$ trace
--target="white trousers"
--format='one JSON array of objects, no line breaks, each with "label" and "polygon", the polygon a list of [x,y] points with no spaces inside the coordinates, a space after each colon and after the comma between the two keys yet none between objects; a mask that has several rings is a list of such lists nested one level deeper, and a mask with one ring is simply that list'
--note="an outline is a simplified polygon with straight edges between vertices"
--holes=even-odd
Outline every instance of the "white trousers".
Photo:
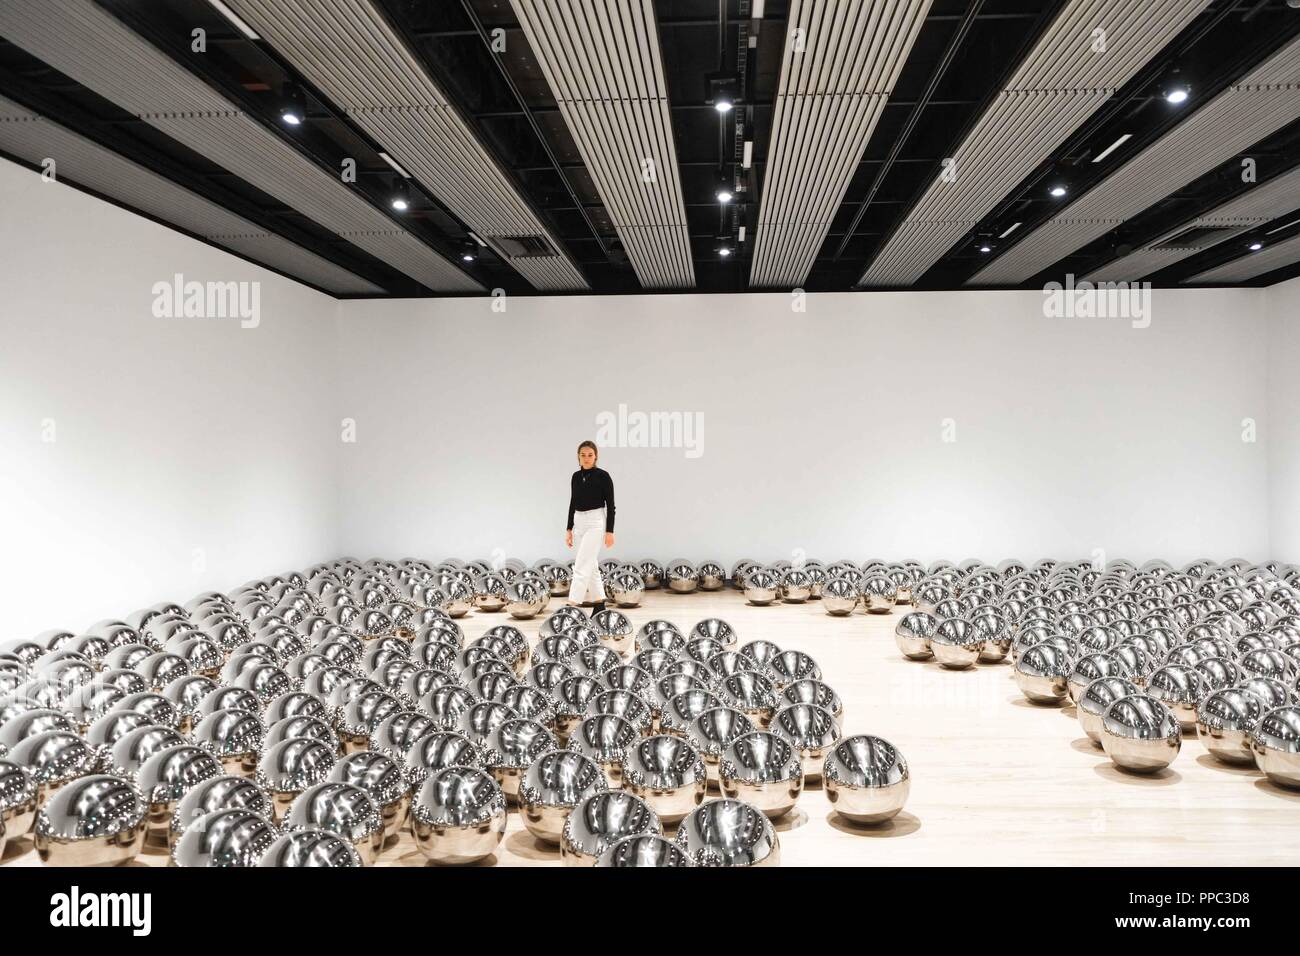
[{"label": "white trousers", "polygon": [[602,508],[575,512],[573,531],[575,551],[574,568],[569,596],[571,602],[580,603],[587,601],[604,601],[606,597],[598,564],[598,556],[605,532],[606,510]]}]

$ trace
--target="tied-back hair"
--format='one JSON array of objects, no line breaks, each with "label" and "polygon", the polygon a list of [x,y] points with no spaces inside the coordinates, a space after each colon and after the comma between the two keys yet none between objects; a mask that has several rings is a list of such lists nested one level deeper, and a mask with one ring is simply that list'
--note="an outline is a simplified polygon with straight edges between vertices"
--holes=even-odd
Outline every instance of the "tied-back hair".
[{"label": "tied-back hair", "polygon": [[579,455],[584,448],[588,448],[592,449],[598,462],[599,452],[595,443],[590,440],[584,440],[578,447],[577,452]]}]

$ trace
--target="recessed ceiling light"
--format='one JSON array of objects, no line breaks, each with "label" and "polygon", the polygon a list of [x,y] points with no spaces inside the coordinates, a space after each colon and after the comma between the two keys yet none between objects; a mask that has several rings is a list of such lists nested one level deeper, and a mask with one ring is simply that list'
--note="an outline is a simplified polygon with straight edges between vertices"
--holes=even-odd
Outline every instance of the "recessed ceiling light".
[{"label": "recessed ceiling light", "polygon": [[473,253],[464,252],[461,257],[463,261],[467,262],[471,262],[475,261],[475,257]]},{"label": "recessed ceiling light", "polygon": [[404,198],[399,196],[392,199],[391,202],[391,207],[399,211],[406,211],[409,207],[408,201]]},{"label": "recessed ceiling light", "polygon": [[732,252],[731,246],[724,245],[718,248],[718,252],[721,257],[725,258],[730,256]]},{"label": "recessed ceiling light", "polygon": [[1188,90],[1183,87],[1177,87],[1170,90],[1165,94],[1165,98],[1168,103],[1175,105],[1181,104],[1187,100],[1189,96]]},{"label": "recessed ceiling light", "polygon": [[1257,241],[1250,244],[1248,248],[1252,251],[1258,251],[1263,248],[1263,244]]},{"label": "recessed ceiling light", "polygon": [[1066,187],[1062,185],[1056,185],[1050,188],[1049,192],[1052,197],[1059,198],[1064,197],[1067,193]]},{"label": "recessed ceiling light", "polygon": [[1092,163],[1100,162],[1133,136],[1129,133],[1125,133],[1104,150],[1092,159]]},{"label": "recessed ceiling light", "polygon": [[281,110],[281,117],[282,121],[289,125],[294,126],[300,125],[302,121],[301,113],[295,108],[291,106],[287,106]]},{"label": "recessed ceiling light", "polygon": [[260,39],[259,35],[243,20],[236,14],[221,0],[209,0],[210,4],[217,10],[249,39],[256,41]]},{"label": "recessed ceiling light", "polygon": [[724,187],[719,189],[716,195],[719,202],[724,204],[729,202],[734,198],[732,192]]},{"label": "recessed ceiling light", "polygon": [[395,171],[404,178],[411,178],[409,174],[394,160],[386,152],[380,151],[377,155]]},{"label": "recessed ceiling light", "polygon": [[986,254],[991,252],[991,247],[987,244],[982,244],[979,248],[980,253]]},{"label": "recessed ceiling light", "polygon": [[714,108],[720,113],[727,113],[734,107],[731,99],[721,98],[714,103]]}]

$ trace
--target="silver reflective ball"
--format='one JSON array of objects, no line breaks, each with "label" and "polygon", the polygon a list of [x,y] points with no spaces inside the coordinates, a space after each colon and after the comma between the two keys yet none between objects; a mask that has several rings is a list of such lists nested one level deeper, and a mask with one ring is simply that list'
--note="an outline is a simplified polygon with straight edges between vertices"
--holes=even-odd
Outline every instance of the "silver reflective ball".
[{"label": "silver reflective ball", "polygon": [[328,777],[329,782],[349,784],[365,791],[375,803],[382,823],[385,840],[396,837],[408,818],[411,794],[411,786],[403,774],[401,765],[389,755],[370,751],[361,751],[343,757],[336,762]]},{"label": "silver reflective ball", "polygon": [[251,775],[255,772],[266,735],[266,727],[256,714],[241,710],[228,709],[216,711],[202,718],[191,735],[194,742],[217,758],[226,772]]},{"label": "silver reflective ball", "polygon": [[778,706],[803,703],[816,705],[828,711],[839,722],[843,717],[843,704],[838,694],[827,684],[817,679],[802,679],[786,686],[782,691],[778,700]]},{"label": "silver reflective ball", "polygon": [[730,649],[735,646],[737,639],[736,633],[728,622],[719,618],[707,618],[698,622],[692,629],[689,636],[690,639],[705,638],[718,642],[724,649]]},{"label": "silver reflective ball", "polygon": [[967,621],[957,618],[948,618],[940,621],[930,638],[929,645],[936,661],[943,667],[949,669],[964,669],[974,666],[983,650],[985,642],[976,628]]},{"label": "silver reflective ball", "polygon": [[726,572],[720,563],[713,561],[704,561],[698,566],[699,584],[700,589],[706,591],[713,591],[720,590],[724,587],[726,580]]},{"label": "silver reflective ball", "polygon": [[242,776],[230,775],[221,775],[200,782],[189,789],[178,802],[169,822],[168,845],[174,848],[182,835],[197,820],[220,810],[237,809],[249,811],[270,821],[274,812],[270,796],[252,781]]},{"label": "silver reflective ball", "polygon": [[744,597],[749,604],[760,606],[766,606],[772,604],[777,598],[780,587],[780,578],[776,573],[769,569],[760,568],[746,573],[743,591]]},{"label": "silver reflective ball", "polygon": [[741,711],[728,707],[718,707],[703,712],[692,721],[686,730],[686,738],[699,753],[705,765],[709,780],[717,786],[720,782],[719,762],[727,747],[736,739],[757,729],[753,721]]},{"label": "silver reflective ball", "polygon": [[1179,721],[1169,708],[1159,700],[1145,695],[1133,695],[1116,700],[1108,706],[1102,717],[1102,746],[1109,757],[1121,769],[1137,773],[1151,773],[1163,770],[1176,758],[1181,748],[1182,733]]},{"label": "silver reflective ball", "polygon": [[1072,661],[1060,648],[1046,641],[1030,648],[1021,655],[1014,665],[1013,674],[1016,684],[1027,699],[1032,703],[1042,705],[1061,705],[1068,697],[1068,681],[1072,668]]},{"label": "silver reflective ball", "polygon": [[1099,747],[1102,746],[1102,719],[1107,708],[1119,698],[1142,693],[1137,684],[1125,677],[1102,677],[1088,683],[1077,700],[1077,716],[1081,726],[1088,738]]},{"label": "silver reflective ball", "polygon": [[363,865],[372,865],[383,848],[384,829],[377,805],[366,791],[353,785],[326,781],[308,788],[295,797],[284,816],[283,825],[284,830],[319,828],[334,833],[351,844],[361,858]]},{"label": "silver reflective ball", "polygon": [[363,865],[359,855],[349,842],[335,834],[323,829],[299,829],[285,832],[277,838],[265,852],[258,863],[258,867],[359,867]]},{"label": "silver reflective ball", "polygon": [[833,616],[845,616],[851,614],[856,608],[860,599],[860,593],[855,582],[846,576],[830,578],[821,588],[821,598],[823,606],[827,613]]},{"label": "silver reflective ball", "polygon": [[791,568],[782,574],[779,587],[782,600],[788,603],[803,603],[809,599],[812,592],[813,580],[806,570],[799,568]]},{"label": "silver reflective ball", "polygon": [[638,739],[627,751],[623,769],[623,787],[644,800],[665,824],[677,823],[704,800],[708,777],[704,763],[693,746],[682,737],[664,734]]},{"label": "silver reflective ball", "polygon": [[46,800],[38,812],[34,828],[34,844],[41,861],[47,865],[75,867],[117,865],[135,858],[143,848],[147,830],[146,805],[139,790],[125,777],[97,774],[83,777],[68,784]]},{"label": "silver reflective ball", "polygon": [[887,574],[879,573],[864,575],[858,585],[865,609],[870,613],[881,614],[891,613],[895,605],[897,597],[897,586]]},{"label": "silver reflective ball", "polygon": [[[659,709],[658,726],[662,733],[683,737],[689,724],[703,712],[722,705],[723,701],[717,695],[702,687],[688,687],[665,700]],[[691,681],[695,679],[680,675],[672,675],[662,679],[657,686],[661,689],[672,689],[672,686],[680,681]]]},{"label": "silver reflective ball", "polygon": [[585,718],[569,735],[567,745],[569,749],[580,753],[599,764],[611,788],[621,787],[624,765],[628,749],[641,739],[640,731],[633,723],[622,717],[610,714],[599,714]]},{"label": "silver reflective ball", "polygon": [[601,692],[592,698],[590,706],[591,715],[610,714],[625,718],[635,726],[642,735],[648,735],[652,730],[654,722],[654,712],[651,704],[644,698],[632,692],[624,690],[611,690]]},{"label": "silver reflective ball", "polygon": [[591,617],[591,625],[602,645],[621,655],[627,653],[633,643],[634,631],[630,619],[625,615],[613,609],[603,609]]},{"label": "silver reflective ball", "polygon": [[769,725],[778,706],[776,689],[769,677],[752,670],[741,670],[730,674],[717,683],[718,698],[727,706],[743,713],[760,727],[765,728]]},{"label": "silver reflective ball", "polygon": [[815,705],[807,704],[794,704],[777,711],[771,720],[771,731],[792,745],[802,761],[806,781],[811,782],[821,779],[826,752],[840,736],[838,724],[829,712]]},{"label": "silver reflective ball", "polygon": [[756,808],[738,800],[720,799],[703,804],[686,817],[678,828],[674,842],[696,866],[779,866],[780,850],[777,834],[769,818]]},{"label": "silver reflective ball", "polygon": [[491,855],[504,837],[507,815],[506,801],[498,785],[489,773],[481,769],[463,766],[452,766],[436,772],[424,783],[412,804],[412,829],[417,847],[432,862],[444,865],[464,865],[477,862]]},{"label": "silver reflective ball", "polygon": [[503,722],[488,736],[483,755],[484,766],[491,772],[509,803],[517,803],[520,782],[527,769],[542,754],[557,748],[558,743],[550,731],[539,721],[526,718],[513,718]]},{"label": "silver reflective ball", "polygon": [[16,839],[28,833],[34,823],[40,791],[37,781],[26,767],[8,760],[0,760],[0,828],[7,834],[9,839]]},{"label": "silver reflective ball", "polygon": [[223,769],[219,761],[205,749],[189,744],[164,748],[150,756],[141,766],[133,779],[146,800],[150,838],[163,842],[178,801],[198,783],[223,775]]},{"label": "silver reflective ball", "polygon": [[1150,673],[1145,689],[1147,694],[1167,705],[1180,722],[1184,731],[1194,730],[1197,719],[1197,705],[1209,689],[1203,676],[1191,666],[1183,664],[1167,664]]},{"label": "silver reflective ball", "polygon": [[915,611],[906,614],[899,620],[894,629],[895,643],[906,659],[917,660],[925,660],[934,656],[929,643],[939,624],[939,620],[931,614],[923,611]]},{"label": "silver reflective ball", "polygon": [[827,795],[837,813],[854,823],[874,825],[888,821],[898,814],[906,803],[910,788],[910,775],[906,761],[894,745],[880,737],[860,735],[839,740],[824,761],[824,776]]},{"label": "silver reflective ball", "polygon": [[771,681],[775,689],[779,691],[790,684],[803,679],[818,679],[822,676],[820,667],[810,656],[800,651],[786,650],[777,655],[768,662],[764,675]]},{"label": "silver reflective ball", "polygon": [[690,562],[684,559],[678,559],[670,562],[665,568],[664,578],[670,590],[679,593],[690,593],[695,591],[699,584],[700,577],[698,569]]},{"label": "silver reflective ball", "polygon": [[611,599],[621,608],[631,608],[639,606],[643,598],[646,587],[644,579],[639,573],[629,570],[619,570],[606,583],[606,589]]},{"label": "silver reflective ball", "polygon": [[653,868],[682,867],[694,865],[684,851],[663,836],[652,834],[642,834],[623,838],[608,847],[601,855],[596,863],[597,867],[649,867]]},{"label": "silver reflective ball", "polygon": [[281,819],[298,794],[311,787],[326,780],[337,758],[336,749],[320,741],[306,738],[291,738],[266,748],[259,761],[255,781],[272,796],[276,821]]},{"label": "silver reflective ball", "polygon": [[1287,705],[1267,711],[1259,720],[1251,733],[1251,744],[1257,766],[1274,785],[1289,789],[1300,789],[1300,707]]},{"label": "silver reflective ball", "polygon": [[189,822],[188,826],[175,836],[171,849],[171,861],[174,866],[187,868],[210,867],[227,868],[256,866],[277,838],[278,832],[269,816],[244,806],[229,806],[212,810]]},{"label": "silver reflective ball", "polygon": [[1251,744],[1250,734],[1265,712],[1263,702],[1254,694],[1235,688],[1222,688],[1207,694],[1198,704],[1197,732],[1200,739],[1212,755],[1225,763],[1254,765],[1254,755]]},{"label": "silver reflective ball", "polygon": [[614,791],[594,794],[582,800],[566,818],[560,842],[561,856],[565,864],[571,866],[595,866],[601,855],[615,843],[627,837],[646,835],[663,836],[663,827],[655,812],[641,799],[627,792]]},{"label": "silver reflective ball", "polygon": [[771,819],[778,819],[793,809],[804,787],[804,771],[798,753],[788,741],[769,732],[751,731],[733,739],[723,752],[718,767],[720,787],[725,797],[740,799],[759,809]]},{"label": "silver reflective ball", "polygon": [[578,752],[557,750],[541,755],[528,769],[519,787],[519,803],[525,826],[536,839],[552,844],[560,843],[564,818],[581,800],[594,793],[605,792],[608,788],[606,779],[598,764]]},{"label": "silver reflective ball", "polygon": [[740,649],[739,654],[753,663],[751,669],[763,673],[771,661],[782,652],[781,648],[772,642],[764,640],[755,640],[747,643]]},{"label": "silver reflective ball", "polygon": [[45,798],[73,780],[95,773],[100,769],[100,754],[83,738],[69,731],[50,730],[21,739],[5,756],[6,761],[25,768],[39,787]]},{"label": "silver reflective ball", "polygon": [[531,619],[542,611],[549,599],[549,594],[546,588],[529,579],[516,578],[508,585],[505,592],[507,612],[515,619]]},{"label": "silver reflective ball", "polygon": [[407,755],[405,765],[405,773],[414,791],[421,787],[430,774],[451,766],[484,766],[484,753],[460,733],[442,731],[422,736]]}]

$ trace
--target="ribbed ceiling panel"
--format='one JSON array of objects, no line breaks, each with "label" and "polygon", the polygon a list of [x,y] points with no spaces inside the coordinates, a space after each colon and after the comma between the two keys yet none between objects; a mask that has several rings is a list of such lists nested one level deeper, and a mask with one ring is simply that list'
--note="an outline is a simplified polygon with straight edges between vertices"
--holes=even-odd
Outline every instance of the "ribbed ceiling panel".
[{"label": "ribbed ceiling panel", "polygon": [[1153,248],[1169,244],[1169,239],[1162,239],[1101,267],[1086,277],[1090,281],[1136,281],[1170,265],[1242,234],[1275,218],[1280,214],[1300,209],[1300,166],[1290,171],[1251,188],[1246,192],[1200,216],[1185,222],[1165,235],[1173,238],[1190,229],[1207,228],[1222,230],[1214,233],[1195,235],[1185,244],[1174,243],[1174,248]]},{"label": "ribbed ceiling panel", "polygon": [[48,158],[56,160],[56,179],[80,185],[128,206],[330,292],[353,294],[384,294],[384,290],[317,255],[189,191],[171,181],[0,96],[0,150],[38,165]]},{"label": "ribbed ceiling panel", "polygon": [[[860,286],[897,287],[913,285],[1018,184],[1054,152],[1089,117],[1209,4],[1210,0],[1070,0],[953,154],[955,178],[951,183],[937,176],[864,273]],[[1108,51],[1103,55],[1093,51],[1094,30],[1105,30]]]},{"label": "ribbed ceiling panel", "polygon": [[[586,280],[564,253],[562,245],[519,195],[511,181],[481,144],[372,0],[226,0],[229,6],[435,197],[442,202],[536,288],[547,290],[587,290]],[[512,258],[496,240],[502,237],[543,236],[557,253],[553,256]]]},{"label": "ribbed ceiling panel", "polygon": [[792,0],[754,244],[750,283],[755,288],[795,287],[805,280],[932,3],[928,0]]},{"label": "ribbed ceiling panel", "polygon": [[0,35],[87,87],[407,275],[436,292],[481,292],[482,286],[352,190],[336,176],[318,166],[90,0],[3,0],[0,4]]},{"label": "ribbed ceiling panel", "polygon": [[968,285],[1018,284],[1025,281],[1248,148],[1300,116],[1300,39],[1296,39],[1199,109],[1068,206],[1061,215],[1041,225],[973,277]]},{"label": "ribbed ceiling panel", "polygon": [[657,25],[652,0],[510,0],[642,287],[651,288],[692,288],[695,283],[688,228],[682,196]]},{"label": "ribbed ceiling panel", "polygon": [[1295,236],[1276,244],[1183,280],[1186,283],[1205,284],[1245,282],[1278,269],[1300,262],[1300,236]]}]

